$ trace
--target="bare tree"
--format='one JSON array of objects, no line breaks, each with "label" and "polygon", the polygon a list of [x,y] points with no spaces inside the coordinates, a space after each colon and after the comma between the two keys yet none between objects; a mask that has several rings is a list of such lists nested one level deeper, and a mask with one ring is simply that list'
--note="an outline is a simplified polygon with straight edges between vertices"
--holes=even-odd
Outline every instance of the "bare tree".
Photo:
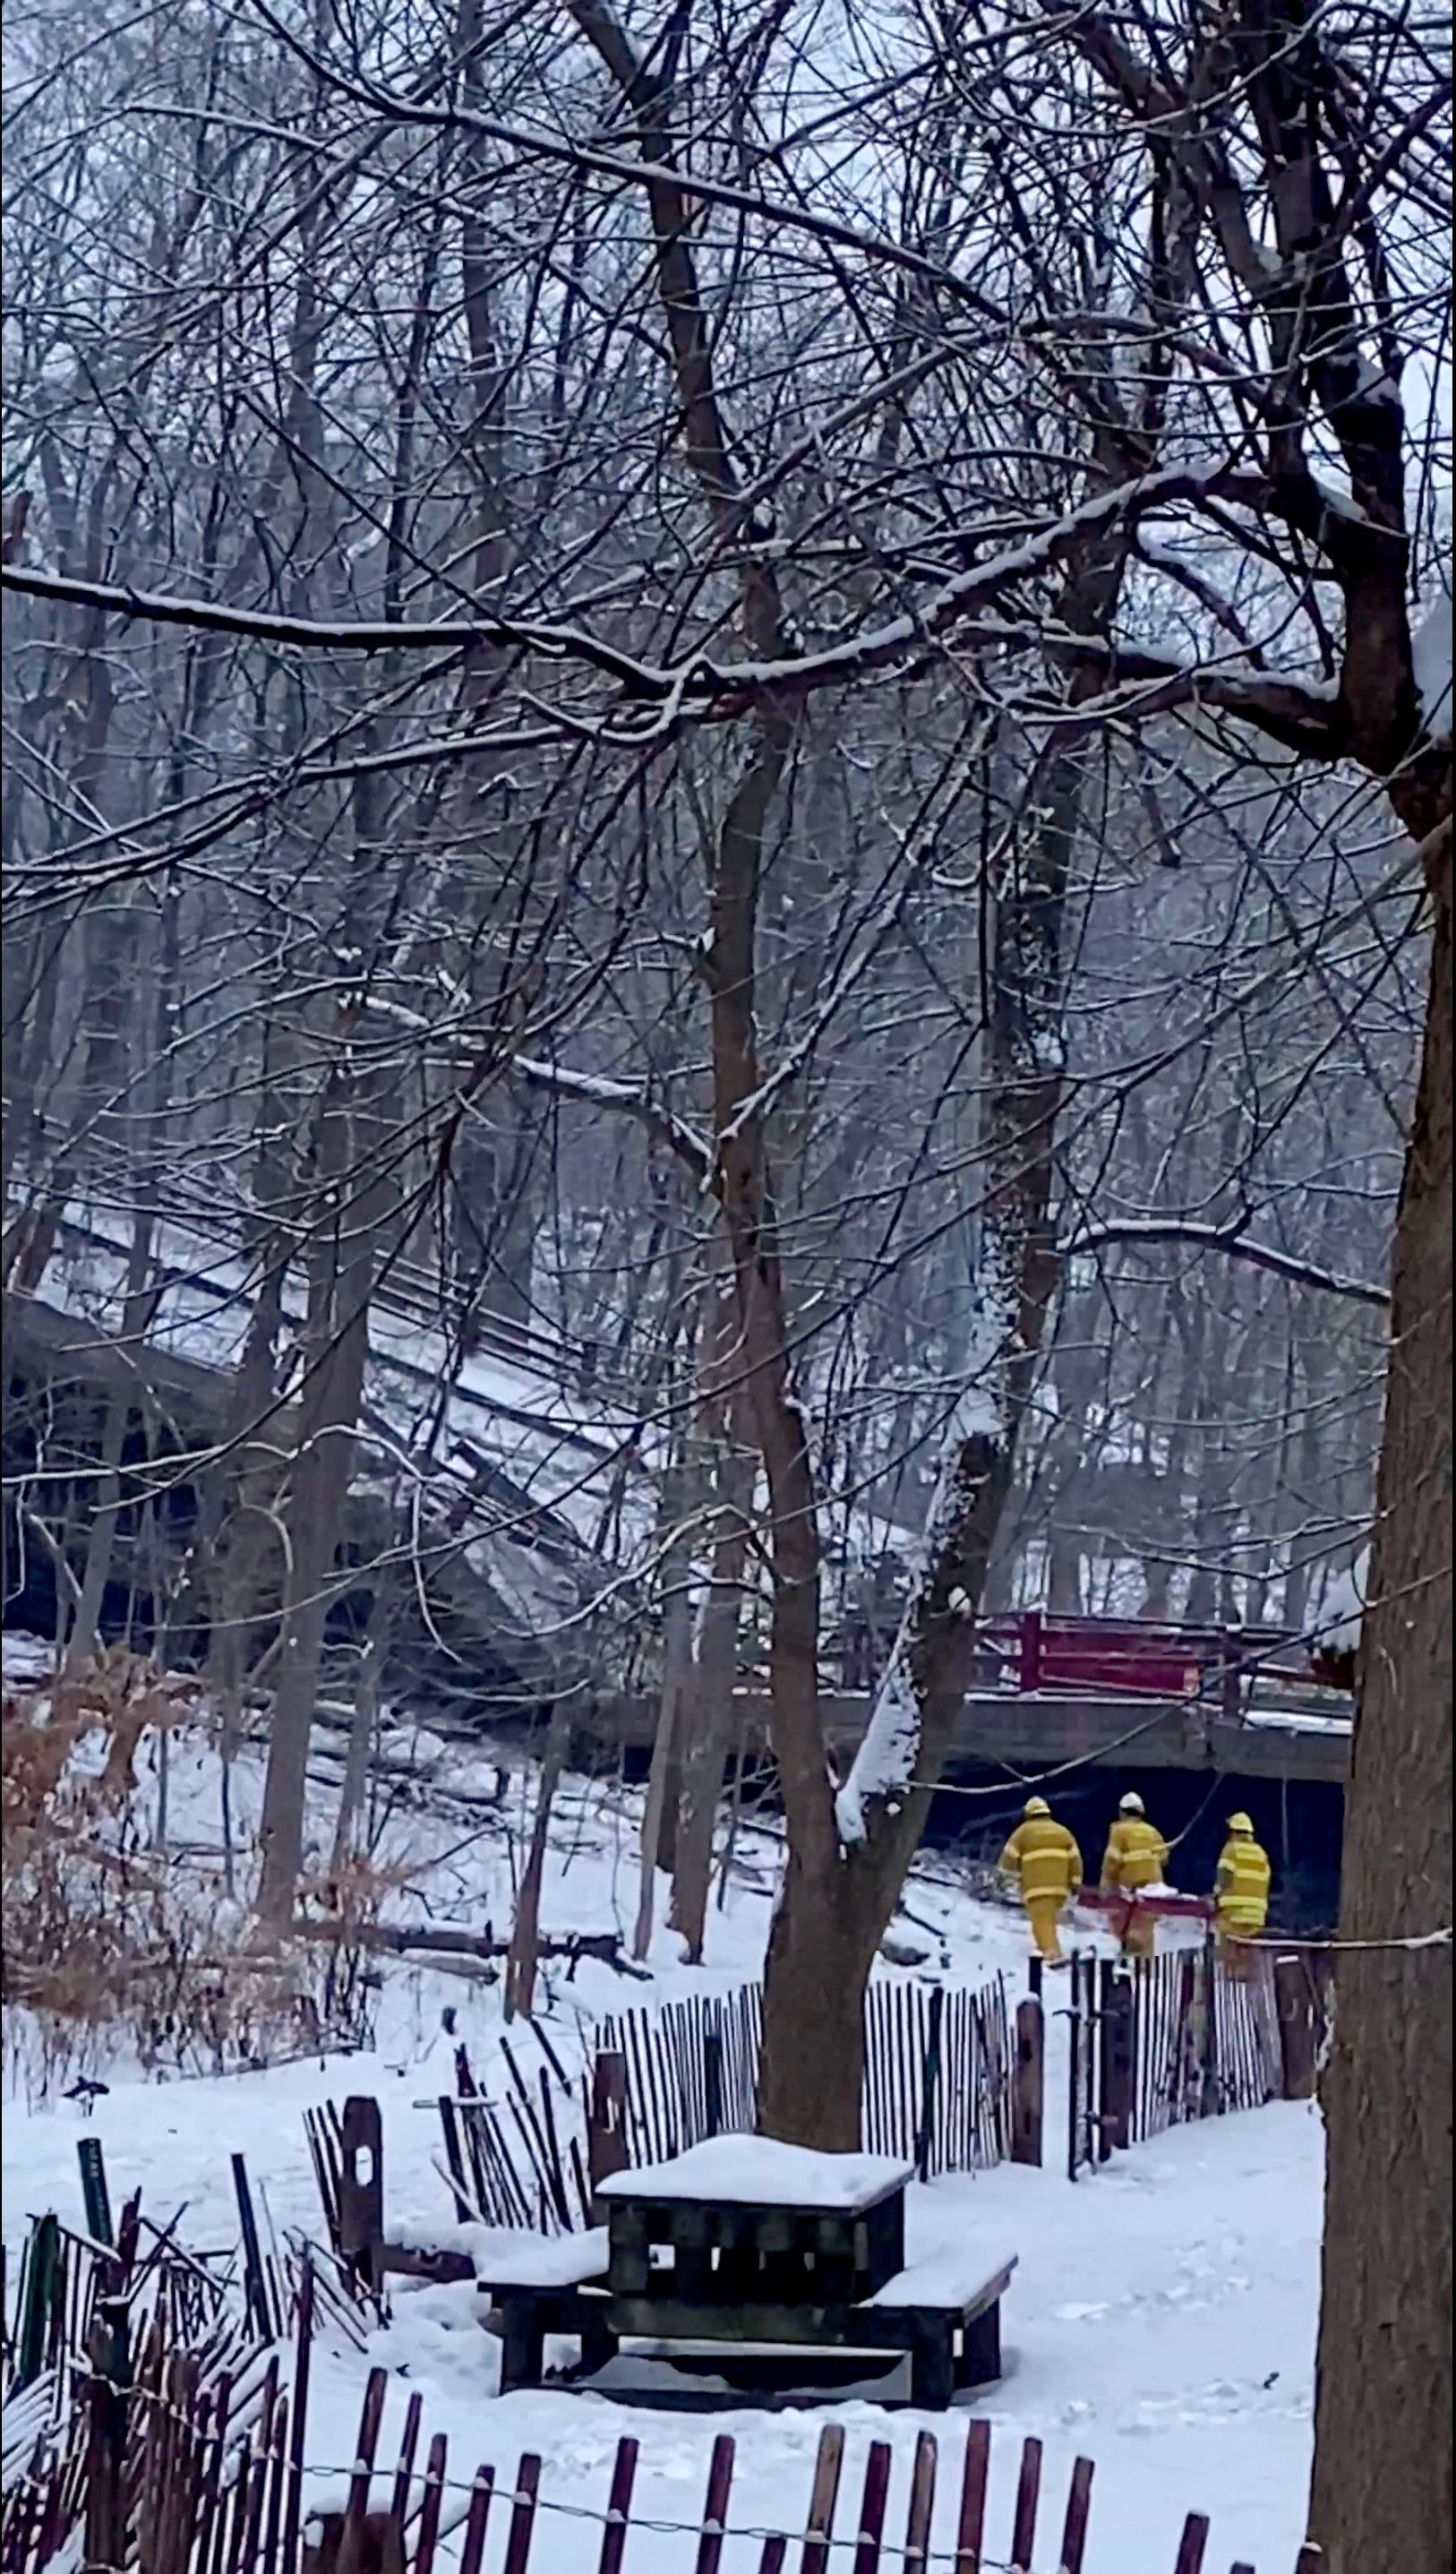
[{"label": "bare tree", "polygon": [[[1450,2373],[1431,2197],[1449,2173],[1447,1949],[1379,1944],[1450,1928],[1449,1840],[1394,1832],[1393,1806],[1448,1807],[1449,1560],[1450,619],[1432,390],[1448,362],[1446,79],[1423,21],[1243,0],[1215,19],[1173,7],[891,11],[829,45],[798,10],[645,28],[604,1],[438,16],[407,3],[338,19],[178,7],[99,45],[66,7],[27,20],[16,46],[5,481],[30,507],[9,548],[7,867],[21,966],[7,1004],[7,1281],[42,1304],[78,1203],[145,1244],[155,1287],[182,1186],[123,1152],[134,1082],[163,1046],[120,1007],[144,884],[182,888],[167,1135],[226,1239],[252,1336],[229,1360],[240,1407],[199,1446],[199,1551],[242,1576],[236,1616],[273,1688],[265,1908],[282,1919],[300,1869],[308,1741],[332,1615],[360,1571],[442,1578],[476,1543],[463,1524],[356,1561],[361,1459],[406,1446],[417,1495],[449,1474],[488,1294],[570,1379],[613,1388],[590,1470],[577,1400],[534,1398],[524,1500],[496,1501],[501,1547],[525,1524],[610,1562],[633,1673],[663,1680],[652,1600],[662,1480],[689,1430],[672,1366],[690,1269],[710,1229],[727,1247],[733,1375],[684,1583],[706,1584],[715,1713],[689,1747],[684,1930],[694,1945],[733,1595],[763,1590],[773,1750],[788,1856],[769,1948],[762,2117],[780,2135],[855,2140],[861,1991],[951,1736],[986,1584],[1044,1573],[1062,1491],[1138,1462],[1177,1494],[1168,1594],[1290,1601],[1359,1533],[1387,1310],[1393,1339],[1346,1874],[1341,1966],[1314,2527],[1334,2566],[1372,2564],[1396,2525],[1422,2561],[1441,2545],[1450,2491],[1403,2368]],[[849,1779],[829,1779],[823,1699],[834,1604],[856,1566],[915,1546],[898,1635]],[[83,1435],[47,1376],[12,1480],[68,1601],[77,1532],[121,1468],[113,1425]],[[414,1411],[374,1401],[402,1292],[450,1313]],[[1386,2296],[1408,2321],[1373,2406],[1354,2355],[1382,2347]],[[238,1540],[244,1496],[276,1555],[269,1594]],[[1389,1167],[1409,1130],[1388,1307]],[[1412,1110],[1411,997],[1432,960]],[[1362,1180],[1330,1176],[1358,1132]]]}]

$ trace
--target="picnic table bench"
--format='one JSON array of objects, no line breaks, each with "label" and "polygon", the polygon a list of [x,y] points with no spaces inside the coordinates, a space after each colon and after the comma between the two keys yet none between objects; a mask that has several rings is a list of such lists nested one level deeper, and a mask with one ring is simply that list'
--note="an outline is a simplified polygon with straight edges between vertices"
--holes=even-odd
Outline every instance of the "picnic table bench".
[{"label": "picnic table bench", "polygon": [[550,2243],[526,2236],[478,2259],[477,2276],[502,2319],[504,2390],[540,2382],[547,2332],[580,2336],[584,2370],[595,2371],[626,2341],[650,2346],[645,2355],[694,2358],[707,2351],[781,2366],[789,2351],[909,2358],[913,2404],[942,2410],[957,2389],[991,2384],[1000,2374],[999,2305],[1016,2261],[958,2245],[905,2264],[904,2193],[910,2168],[872,2155],[820,2155],[757,2137],[726,2136],[710,2140],[665,2164],[613,2175],[599,2185],[608,2226]]},{"label": "picnic table bench", "polygon": [[502,2323],[502,2393],[542,2384],[545,2337],[551,2333],[579,2338],[584,2373],[593,2373],[615,2356],[616,2342],[608,2327],[608,2230],[603,2227],[555,2238],[479,2230],[474,2256],[477,2285]]}]

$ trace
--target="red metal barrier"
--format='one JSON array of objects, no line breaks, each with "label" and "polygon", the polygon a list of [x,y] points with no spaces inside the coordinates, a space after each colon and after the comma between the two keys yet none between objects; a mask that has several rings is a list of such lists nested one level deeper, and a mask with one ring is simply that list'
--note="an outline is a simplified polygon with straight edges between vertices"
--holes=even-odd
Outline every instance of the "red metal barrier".
[{"label": "red metal barrier", "polygon": [[1133,1899],[1124,1894],[1083,1887],[1076,1900],[1079,1909],[1108,1916],[1109,1926],[1120,1934],[1125,1920],[1134,1910],[1155,1919],[1183,1919],[1206,1923],[1212,1920],[1213,1907],[1207,1899],[1169,1891],[1158,1893],[1140,1893]]},{"label": "red metal barrier", "polygon": [[978,1629],[977,1642],[1000,1664],[1001,1674],[1021,1692],[1084,1691],[1117,1696],[1198,1697],[1209,1677],[1254,1652],[1266,1652],[1284,1640],[1263,1633],[1256,1640],[1234,1631],[1156,1626],[1149,1622],[1051,1617],[1031,1610],[1015,1618],[986,1620]]}]

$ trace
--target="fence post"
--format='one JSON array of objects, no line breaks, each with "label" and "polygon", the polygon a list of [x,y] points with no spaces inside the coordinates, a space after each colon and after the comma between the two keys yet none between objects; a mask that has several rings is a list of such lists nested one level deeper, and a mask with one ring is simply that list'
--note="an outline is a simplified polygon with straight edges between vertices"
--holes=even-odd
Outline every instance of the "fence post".
[{"label": "fence post", "polygon": [[1315,2096],[1316,2037],[1310,1980],[1302,1957],[1296,1953],[1274,1957],[1273,1974],[1281,2053],[1283,2097],[1292,2101]]},{"label": "fence post", "polygon": [[46,2363],[52,2307],[56,2296],[56,2283],[62,2264],[59,2222],[53,2210],[34,2220],[23,2262],[17,2335],[16,2388],[24,2388],[41,2375]]},{"label": "fence post", "polygon": [[1196,2513],[1190,2513],[1186,2516],[1175,2563],[1174,2574],[1200,2574],[1203,2566],[1210,2524],[1206,2516]]},{"label": "fence post", "polygon": [[372,2288],[378,2288],[380,2276],[378,2257],[384,2242],[384,2195],[381,2112],[377,2098],[367,2095],[349,2095],[342,2112],[339,2198],[340,2254],[352,2271]]},{"label": "fence post", "polygon": [[78,2140],[77,2148],[87,2229],[93,2240],[110,2250],[115,2248],[115,2243],[102,2144],[98,2137],[88,2136]]},{"label": "fence post", "polygon": [[1075,2183],[1081,2157],[1081,2099],[1084,2077],[1083,1984],[1083,1959],[1074,1951],[1069,1962],[1068,2075],[1067,2178]]},{"label": "fence post", "polygon": [[706,2026],[704,2041],[704,2057],[706,2132],[709,2137],[716,2137],[724,2131],[724,2046],[721,2026],[715,2021]]},{"label": "fence post", "polygon": [[1100,2012],[1102,2023],[1099,2069],[1099,2126],[1103,2158],[1114,2148],[1126,2149],[1131,2140],[1134,2087],[1134,1991],[1130,1976],[1110,1971],[1103,1962]]},{"label": "fence post", "polygon": [[590,2182],[595,2193],[602,2180],[629,2167],[629,2157],[626,2132],[627,2066],[625,2055],[615,2050],[599,2052],[594,2061],[588,2140]]},{"label": "fence post", "polygon": [[1220,2107],[1216,2010],[1217,1951],[1213,1934],[1205,1936],[1201,1976],[1196,1980],[1193,2022],[1199,2083],[1198,2115],[1203,2118],[1217,2115]]},{"label": "fence post", "polygon": [[127,2393],[130,2377],[127,2303],[120,2298],[105,2300],[99,2308],[91,2337],[92,2376],[89,2390],[85,2482],[85,2558],[94,2574],[120,2574],[126,2551],[124,2484],[127,2440]]},{"label": "fence post", "polygon": [[940,2082],[944,1999],[944,1987],[937,1984],[930,1989],[926,2046],[923,2058],[919,2131],[915,2141],[915,2165],[918,2177],[922,2182],[928,2179],[930,2153],[936,2102]]},{"label": "fence post", "polygon": [[1044,2062],[1044,2020],[1041,1999],[1034,1993],[1023,1998],[1017,2007],[1015,2025],[1015,2058],[1012,2083],[1012,2163],[1040,2166],[1043,2158]]},{"label": "fence post", "polygon": [[1011,2548],[1013,2574],[1030,2574],[1035,2544],[1042,2462],[1042,2441],[1037,2437],[1029,2436],[1023,2439],[1021,2460],[1015,2504]]},{"label": "fence post", "polygon": [[247,2322],[262,2342],[279,2338],[279,2326],[273,2312],[273,2302],[263,2262],[245,2157],[240,2151],[230,2156],[242,2238],[243,2278]]}]

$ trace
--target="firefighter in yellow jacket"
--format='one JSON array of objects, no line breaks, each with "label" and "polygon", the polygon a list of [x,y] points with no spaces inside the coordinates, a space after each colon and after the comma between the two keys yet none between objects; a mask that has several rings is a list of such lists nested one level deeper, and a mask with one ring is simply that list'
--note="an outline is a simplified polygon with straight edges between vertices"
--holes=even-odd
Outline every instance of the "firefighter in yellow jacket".
[{"label": "firefighter in yellow jacket", "polygon": [[999,1862],[1000,1872],[1017,1883],[1036,1947],[1043,1960],[1056,1961],[1061,1957],[1057,1926],[1062,1907],[1082,1884],[1082,1863],[1077,1843],[1069,1831],[1054,1820],[1044,1799],[1032,1796],[1023,1808],[1023,1820],[1006,1843]]},{"label": "firefighter in yellow jacket", "polygon": [[[1099,1881],[1103,1892],[1133,1899],[1140,1890],[1161,1884],[1169,1846],[1147,1819],[1141,1798],[1131,1791],[1120,1800],[1117,1819],[1110,1828]],[[1156,1919],[1131,1901],[1126,1904],[1119,1936],[1124,1956],[1148,1956],[1155,1951]]]},{"label": "firefighter in yellow jacket", "polygon": [[1253,1951],[1243,1944],[1262,1931],[1266,1920],[1272,1871],[1267,1855],[1255,1839],[1252,1820],[1241,1811],[1228,1819],[1228,1836],[1217,1865],[1214,1890],[1214,1926],[1221,1957],[1234,1974],[1248,1973]]}]

